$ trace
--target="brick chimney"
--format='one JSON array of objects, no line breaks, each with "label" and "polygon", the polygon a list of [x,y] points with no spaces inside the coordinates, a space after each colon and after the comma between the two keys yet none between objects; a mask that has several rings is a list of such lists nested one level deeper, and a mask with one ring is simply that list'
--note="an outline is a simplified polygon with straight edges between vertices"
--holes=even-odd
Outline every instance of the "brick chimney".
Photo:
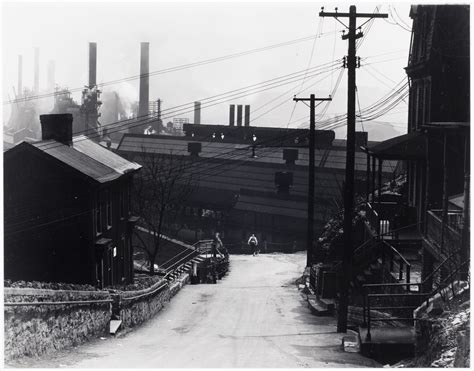
[{"label": "brick chimney", "polygon": [[48,140],[52,139],[67,145],[72,146],[72,126],[73,118],[72,114],[66,113],[68,114],[50,114],[40,115],[40,120],[42,131],[42,140]]}]

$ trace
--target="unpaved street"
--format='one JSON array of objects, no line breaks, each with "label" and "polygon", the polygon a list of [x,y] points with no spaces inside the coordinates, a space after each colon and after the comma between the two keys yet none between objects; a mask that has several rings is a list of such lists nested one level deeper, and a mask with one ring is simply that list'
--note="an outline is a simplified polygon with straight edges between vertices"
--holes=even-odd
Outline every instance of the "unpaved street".
[{"label": "unpaved street", "polygon": [[279,367],[291,368],[302,367],[364,367],[377,366],[376,362],[353,353],[344,353],[341,349],[342,335],[336,333],[335,319],[312,316],[294,282],[304,270],[305,252],[291,255],[279,254],[261,255],[257,257],[247,256],[231,256],[231,269],[228,275],[216,285],[188,285],[152,320],[128,333],[92,342],[41,360],[25,360],[11,366],[32,367],[131,368],[191,367],[196,368],[219,367]]}]

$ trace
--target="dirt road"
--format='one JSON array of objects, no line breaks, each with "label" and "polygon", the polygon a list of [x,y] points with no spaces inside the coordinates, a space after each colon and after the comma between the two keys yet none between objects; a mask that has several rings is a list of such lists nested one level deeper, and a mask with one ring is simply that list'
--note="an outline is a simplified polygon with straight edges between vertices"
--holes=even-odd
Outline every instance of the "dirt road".
[{"label": "dirt road", "polygon": [[222,368],[239,367],[283,367],[288,368],[309,367],[313,368],[328,367],[365,367],[378,366],[374,361],[353,353],[344,353],[340,348],[342,335],[336,333],[335,319],[312,316],[294,282],[304,269],[305,253],[298,253],[293,255],[277,254],[254,256],[231,256],[231,269],[228,275],[216,285],[188,285],[152,320],[128,333],[92,342],[41,360],[28,359],[11,366],[51,368],[55,367],[100,368],[153,368],[172,367],[197,368],[218,367]]}]

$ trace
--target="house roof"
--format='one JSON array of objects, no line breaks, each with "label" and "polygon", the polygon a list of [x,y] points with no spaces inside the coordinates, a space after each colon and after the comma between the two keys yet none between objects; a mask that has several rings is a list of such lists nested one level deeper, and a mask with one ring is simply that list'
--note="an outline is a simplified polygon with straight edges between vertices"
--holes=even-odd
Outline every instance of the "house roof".
[{"label": "house roof", "polygon": [[425,156],[425,138],[423,134],[418,132],[412,132],[407,134],[406,134],[389,139],[372,146],[367,146],[367,149],[370,154],[378,158],[385,160],[396,160],[423,159]]},{"label": "house roof", "polygon": [[105,183],[114,180],[131,171],[136,171],[142,167],[138,164],[127,160],[103,147],[84,136],[78,136],[73,138],[73,145],[69,146],[55,140],[48,140],[32,143],[28,143],[24,142],[23,145],[28,145],[33,147],[45,154],[54,158],[94,180],[100,183]]}]

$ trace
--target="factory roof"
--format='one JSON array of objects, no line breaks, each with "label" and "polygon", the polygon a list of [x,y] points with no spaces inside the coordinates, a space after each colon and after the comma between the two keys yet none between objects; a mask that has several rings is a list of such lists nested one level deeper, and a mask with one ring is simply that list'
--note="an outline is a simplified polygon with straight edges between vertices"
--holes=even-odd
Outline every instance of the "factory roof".
[{"label": "factory roof", "polygon": [[[250,163],[262,163],[285,164],[283,157],[283,147],[266,147],[257,145],[254,151],[255,157],[251,158],[253,151],[252,146],[248,144],[244,144],[226,143],[218,141],[201,141],[201,151],[198,157],[223,160],[242,161]],[[135,153],[140,152],[168,154],[188,156],[188,143],[194,142],[192,137],[174,137],[155,135],[125,134],[118,147],[118,152],[124,152]],[[315,150],[315,163],[317,168],[336,170],[344,170],[346,158],[345,142],[338,141],[335,145],[329,148]],[[361,151],[356,151],[355,156],[355,171],[365,172],[367,167],[367,155]],[[309,158],[309,149],[304,147],[298,147],[298,158],[295,162],[295,165],[308,166]],[[399,161],[393,160],[383,162],[383,172],[392,174],[398,162]],[[376,142],[368,142],[372,144]]]}]

